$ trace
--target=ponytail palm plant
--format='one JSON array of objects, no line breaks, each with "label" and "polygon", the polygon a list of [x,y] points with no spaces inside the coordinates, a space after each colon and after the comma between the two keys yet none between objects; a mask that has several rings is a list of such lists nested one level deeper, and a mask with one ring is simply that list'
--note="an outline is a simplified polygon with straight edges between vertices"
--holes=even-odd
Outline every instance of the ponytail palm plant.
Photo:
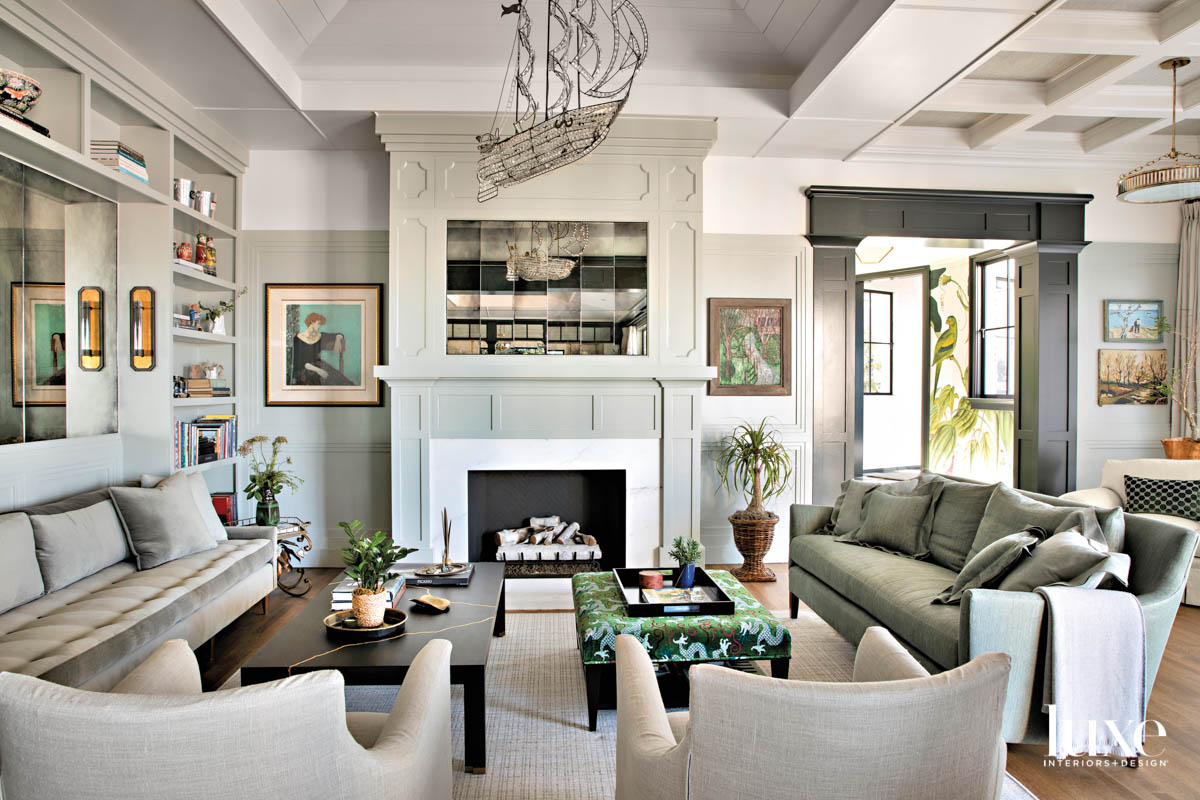
[{"label": "ponytail palm plant", "polygon": [[775,519],[774,514],[764,509],[763,503],[786,492],[792,476],[791,455],[780,439],[778,431],[768,426],[769,418],[765,418],[756,425],[744,421],[719,441],[716,468],[723,488],[743,493],[748,505],[745,510],[737,512],[734,517],[749,519]]}]

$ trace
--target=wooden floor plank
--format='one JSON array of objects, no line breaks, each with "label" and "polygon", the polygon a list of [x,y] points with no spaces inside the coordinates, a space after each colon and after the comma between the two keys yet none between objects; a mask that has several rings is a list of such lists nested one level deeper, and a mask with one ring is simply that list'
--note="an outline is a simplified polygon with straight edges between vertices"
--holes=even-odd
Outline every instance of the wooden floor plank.
[{"label": "wooden floor plank", "polygon": [[[1200,696],[1195,688],[1200,685],[1200,608],[1182,607],[1172,631],[1150,702],[1148,717],[1162,722],[1167,734],[1163,742],[1165,765],[1135,769],[1123,767],[1082,768],[1047,765],[1044,745],[1010,745],[1007,769],[1042,800],[1078,800],[1082,798],[1128,798],[1132,800],[1171,800],[1200,796]],[[314,589],[304,598],[292,598],[277,590],[270,595],[269,614],[263,615],[257,605],[217,635],[213,662],[207,662],[206,646],[198,650],[206,691],[222,685],[262,645],[305,606],[308,601],[341,572],[336,569],[310,569]],[[785,564],[770,564],[779,579],[772,583],[746,583],[747,588],[767,609],[787,610],[789,596]],[[732,565],[710,565],[728,570]]]}]

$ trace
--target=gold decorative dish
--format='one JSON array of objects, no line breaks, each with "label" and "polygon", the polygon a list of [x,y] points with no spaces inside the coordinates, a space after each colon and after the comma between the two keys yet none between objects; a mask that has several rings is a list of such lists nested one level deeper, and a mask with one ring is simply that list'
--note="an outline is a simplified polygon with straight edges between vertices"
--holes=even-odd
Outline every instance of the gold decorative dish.
[{"label": "gold decorative dish", "polygon": [[451,564],[436,564],[416,569],[415,574],[424,577],[429,577],[450,576],[462,573],[467,570],[469,564],[461,563],[453,563]]},{"label": "gold decorative dish", "polygon": [[405,611],[390,608],[385,610],[383,624],[373,628],[365,628],[359,627],[352,610],[337,611],[325,617],[323,621],[328,637],[340,640],[355,640],[362,641],[387,638],[404,632],[408,617]]}]

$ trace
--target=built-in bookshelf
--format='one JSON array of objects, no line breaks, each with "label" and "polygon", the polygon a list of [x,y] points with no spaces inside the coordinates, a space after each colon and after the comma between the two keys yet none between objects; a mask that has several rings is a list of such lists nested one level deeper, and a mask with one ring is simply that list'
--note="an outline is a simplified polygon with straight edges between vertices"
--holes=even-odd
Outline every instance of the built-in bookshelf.
[{"label": "built-in bookshelf", "polygon": [[[164,86],[136,85],[102,55],[69,41],[70,34],[31,36],[19,10],[0,24],[0,67],[24,73],[40,83],[43,93],[26,118],[50,130],[49,138],[13,119],[0,117],[0,154],[118,203],[118,292],[104,302],[119,324],[112,363],[118,369],[120,430],[126,472],[161,474],[173,465],[173,424],[207,414],[235,414],[237,397],[174,398],[172,379],[192,363],[218,363],[236,395],[239,308],[225,316],[226,335],[174,329],[172,314],[192,303],[212,304],[236,295],[241,179],[246,160],[244,148],[209,120],[204,120]],[[134,371],[130,363],[130,291],[134,286],[154,289],[154,367],[151,371]],[[216,255],[216,275],[176,262],[175,244],[186,241],[195,244],[197,233],[211,238]],[[238,458],[228,458],[190,468],[203,470],[212,491],[238,490]],[[173,197],[176,178],[191,180],[195,188],[213,192],[217,200],[211,218]],[[137,172],[144,170],[145,181],[92,159],[106,149],[111,164],[113,142],[120,142],[119,154],[135,153]]]}]

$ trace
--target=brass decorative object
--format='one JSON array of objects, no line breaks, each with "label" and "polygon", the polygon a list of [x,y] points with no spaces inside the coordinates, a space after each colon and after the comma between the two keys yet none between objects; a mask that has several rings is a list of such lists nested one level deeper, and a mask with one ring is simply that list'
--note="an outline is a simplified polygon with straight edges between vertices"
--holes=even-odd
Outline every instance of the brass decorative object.
[{"label": "brass decorative object", "polygon": [[[1159,65],[1161,69],[1172,71],[1171,138],[1171,147],[1170,151],[1122,175],[1119,180],[1117,198],[1126,202],[1143,203],[1160,203],[1177,201],[1200,197],[1200,156],[1176,150],[1177,69],[1191,64],[1191,58],[1179,57],[1166,60]],[[1154,166],[1164,161],[1173,162],[1167,166]],[[1190,163],[1180,161],[1181,158],[1190,159]]]},{"label": "brass decorative object", "polygon": [[78,290],[79,354],[79,368],[84,371],[99,371],[103,369],[104,329],[103,290],[96,286],[85,286]]},{"label": "brass decorative object", "polygon": [[450,558],[450,543],[452,524],[449,520],[447,511],[444,507],[442,513],[443,535],[444,542],[443,559],[441,564],[427,566],[416,570],[416,574],[423,576],[447,576],[462,573],[467,569],[468,565],[463,563],[453,563]]},{"label": "brass decorative object", "polygon": [[130,366],[135,371],[149,371],[154,369],[156,363],[155,344],[155,291],[149,286],[138,286],[130,289]]}]

